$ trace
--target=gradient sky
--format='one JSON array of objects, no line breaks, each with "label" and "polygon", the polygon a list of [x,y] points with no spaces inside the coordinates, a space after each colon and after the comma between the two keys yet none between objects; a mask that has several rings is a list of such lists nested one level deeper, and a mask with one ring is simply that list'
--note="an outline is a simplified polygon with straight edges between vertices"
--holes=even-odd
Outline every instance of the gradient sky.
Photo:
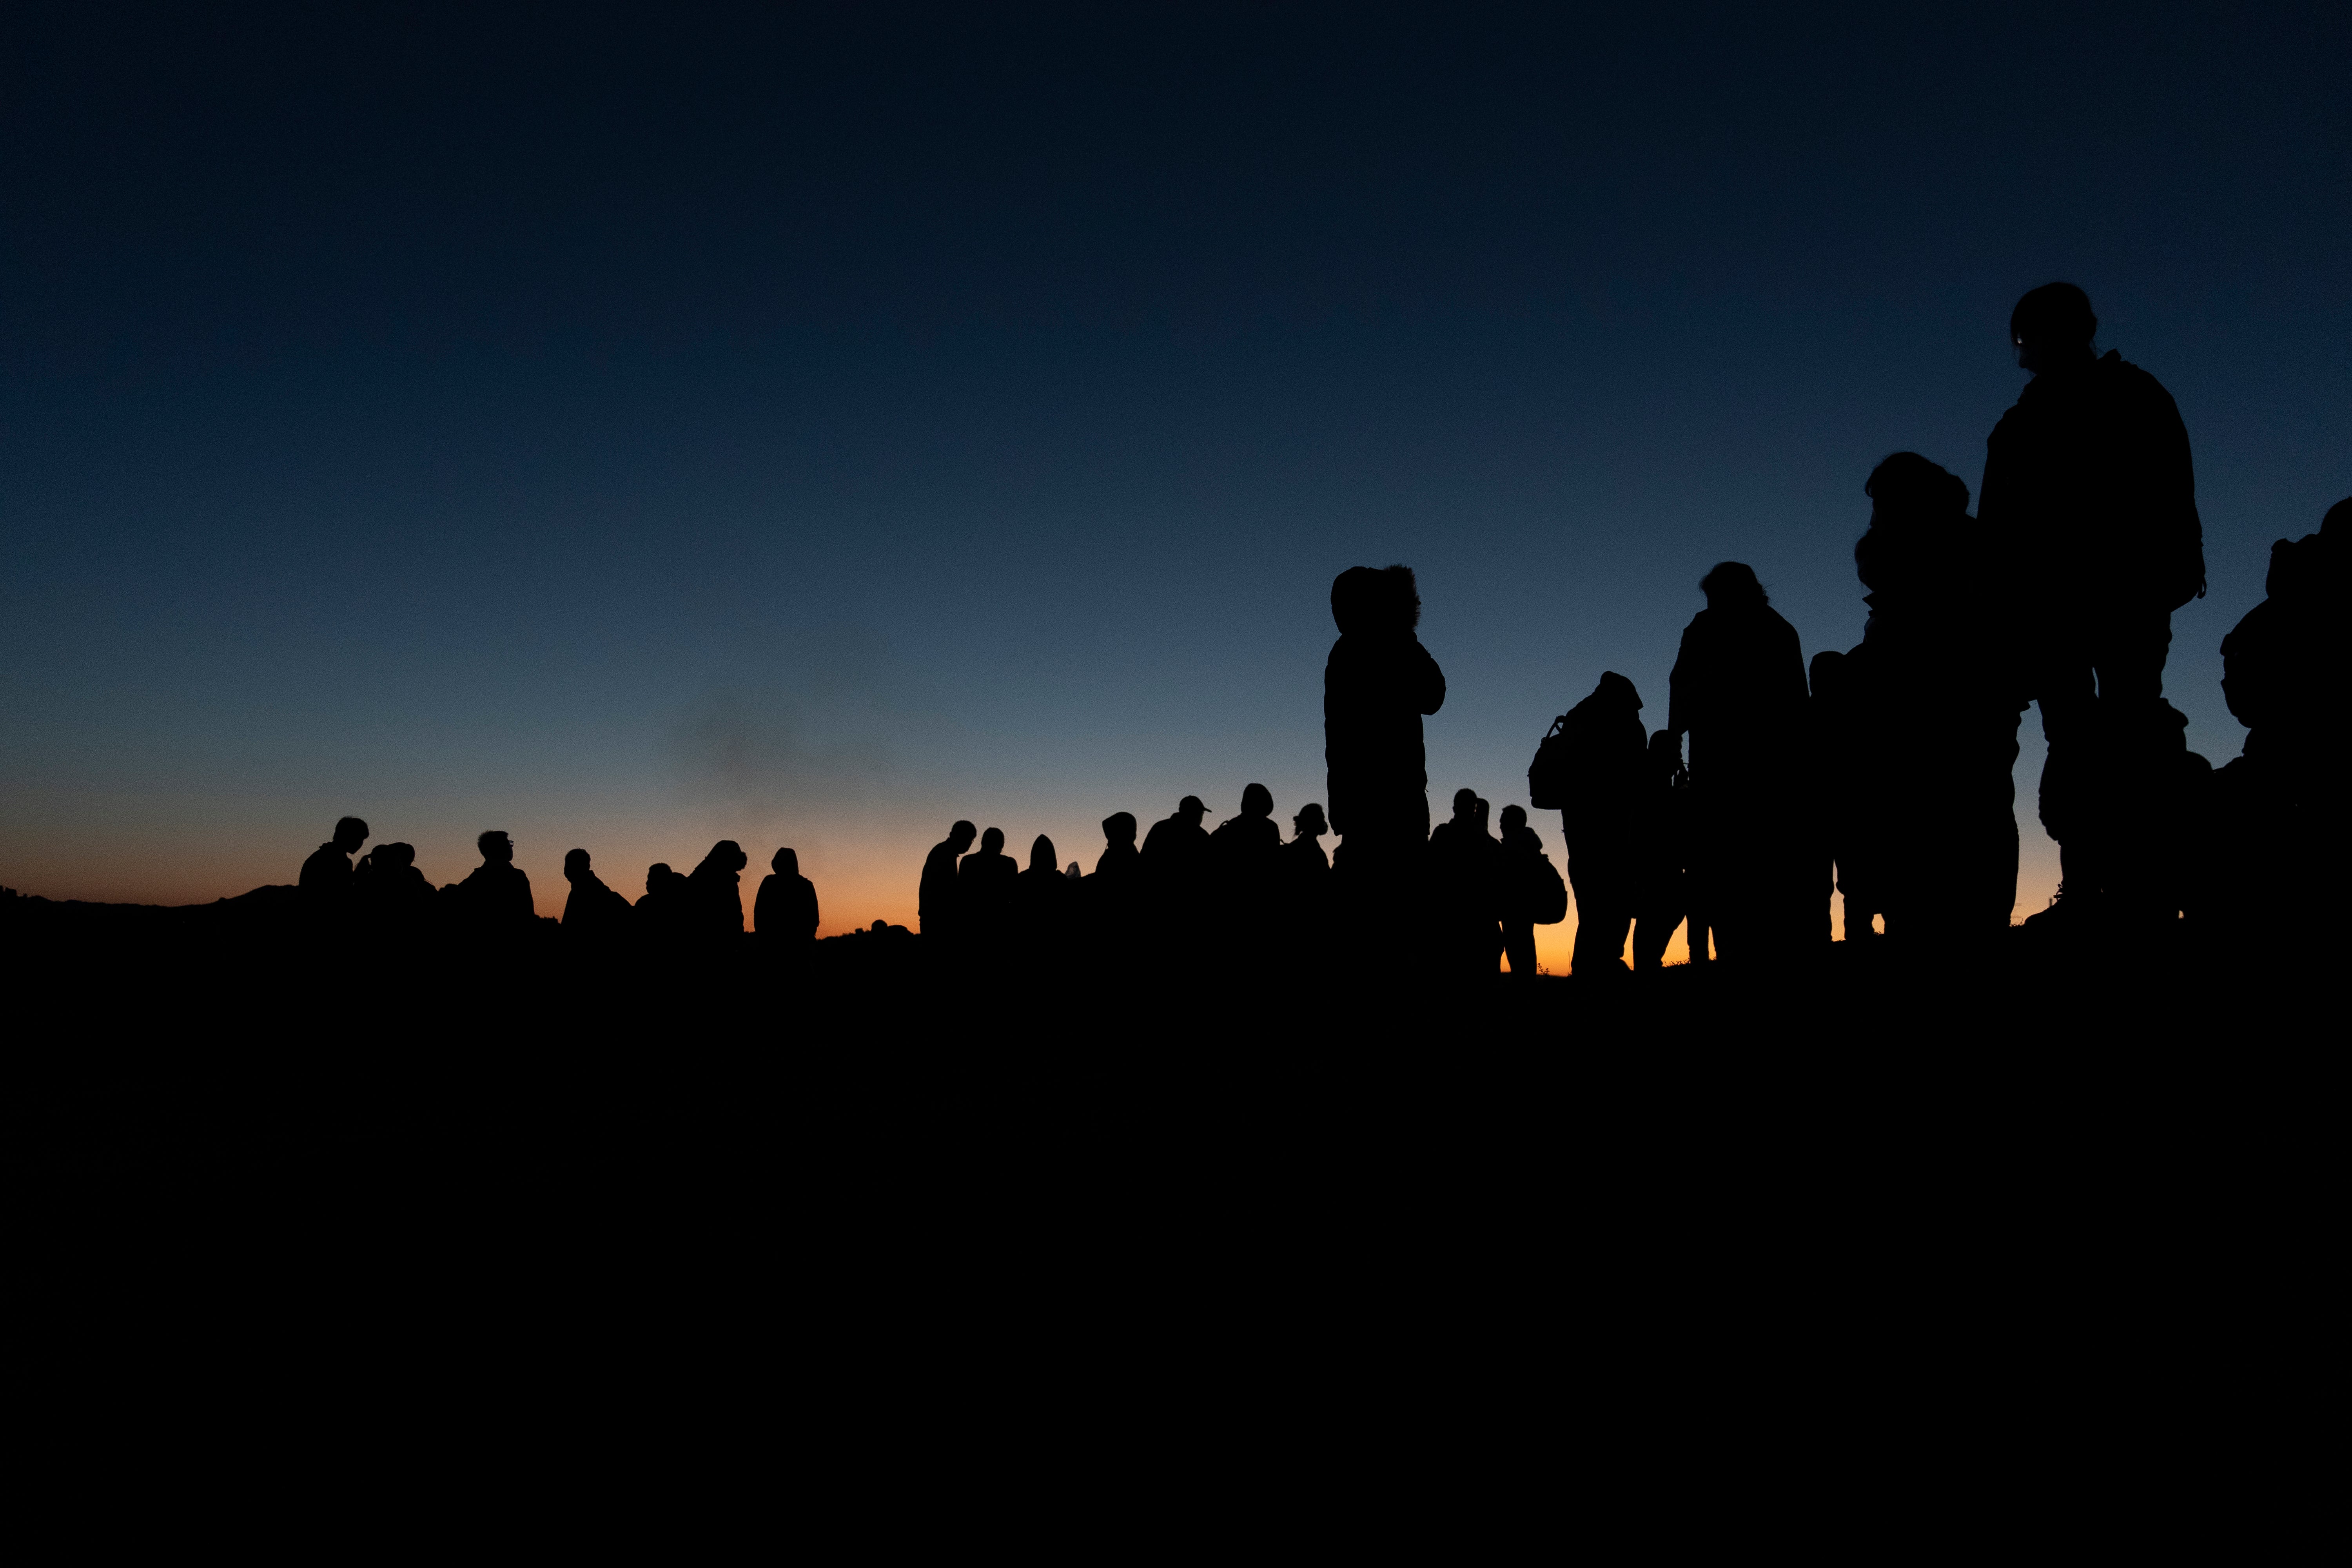
[{"label": "gradient sky", "polygon": [[[1986,434],[2023,383],[2004,340],[2016,295],[2056,277],[2087,288],[2113,346],[2174,392],[2194,443],[2212,593],[2179,614],[2167,692],[2217,765],[2241,747],[2218,689],[2220,637],[2261,597],[2267,548],[2352,489],[2352,14],[2342,7],[2034,6],[1811,14],[1645,8],[1631,22],[1549,7],[655,8],[588,21],[578,9],[9,8],[0,229],[0,882],[52,897],[189,902],[287,880],[343,812],[414,845],[436,882],[464,875],[478,829],[510,830],[547,914],[561,910],[562,851],[579,843],[630,893],[653,858],[689,868],[716,837],[797,846],[832,930],[911,915],[921,853],[959,816],[1093,862],[1108,811],[1152,820],[1197,792],[1223,816],[1261,779],[1284,818],[1322,790],[1319,698],[1330,578],[1348,564],[1414,564],[1450,698],[1427,726],[1434,800],[1466,784],[1507,805],[1547,722],[1615,668],[1664,722],[1665,677],[1708,564],[1749,561],[1812,653],[1858,642],[1864,613],[1851,562],[1873,463],[1912,447],[1978,484]],[[2019,913],[2041,907],[2056,868],[2031,809],[2041,738],[2030,713],[2019,772],[2027,850]]]}]

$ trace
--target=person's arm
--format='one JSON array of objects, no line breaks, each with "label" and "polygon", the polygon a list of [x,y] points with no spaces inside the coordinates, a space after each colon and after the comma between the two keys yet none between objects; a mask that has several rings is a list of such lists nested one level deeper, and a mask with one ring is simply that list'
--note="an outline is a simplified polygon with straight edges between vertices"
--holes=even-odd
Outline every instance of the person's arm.
[{"label": "person's arm", "polygon": [[1416,637],[1412,643],[1413,655],[1417,656],[1412,673],[1413,695],[1417,711],[1425,716],[1440,711],[1446,694],[1446,685],[1441,668]]}]

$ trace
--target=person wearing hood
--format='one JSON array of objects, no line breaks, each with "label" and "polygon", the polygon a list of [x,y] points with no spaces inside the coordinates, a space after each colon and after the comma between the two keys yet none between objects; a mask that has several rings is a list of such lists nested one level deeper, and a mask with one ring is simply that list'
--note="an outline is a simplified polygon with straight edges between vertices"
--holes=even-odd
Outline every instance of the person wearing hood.
[{"label": "person wearing hood", "polygon": [[744,935],[744,916],[740,888],[740,873],[749,865],[749,858],[735,840],[719,840],[686,880],[693,927],[713,942],[730,942]]},{"label": "person wearing hood", "polygon": [[1827,938],[1827,902],[1811,801],[1806,798],[1812,719],[1805,660],[1796,630],[1774,610],[1752,567],[1727,561],[1711,569],[1698,584],[1707,603],[1685,629],[1670,679],[1669,730],[1678,742],[1687,736],[1692,795],[1698,819],[1693,901],[1706,911],[1719,957],[1740,963],[1782,962],[1808,954]]},{"label": "person wearing hood", "polygon": [[772,858],[772,873],[763,879],[755,895],[752,916],[753,932],[763,947],[775,951],[798,952],[813,944],[820,921],[818,900],[814,885],[800,870],[795,849],[780,847]]}]

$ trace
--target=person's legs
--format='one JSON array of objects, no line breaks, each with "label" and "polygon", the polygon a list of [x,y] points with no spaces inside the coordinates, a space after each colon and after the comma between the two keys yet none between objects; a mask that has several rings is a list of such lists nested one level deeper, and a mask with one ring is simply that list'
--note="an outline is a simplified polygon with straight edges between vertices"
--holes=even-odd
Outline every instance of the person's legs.
[{"label": "person's legs", "polygon": [[1504,927],[1505,953],[1512,978],[1531,980],[1537,973],[1537,963],[1533,923],[1525,920],[1507,923]]}]

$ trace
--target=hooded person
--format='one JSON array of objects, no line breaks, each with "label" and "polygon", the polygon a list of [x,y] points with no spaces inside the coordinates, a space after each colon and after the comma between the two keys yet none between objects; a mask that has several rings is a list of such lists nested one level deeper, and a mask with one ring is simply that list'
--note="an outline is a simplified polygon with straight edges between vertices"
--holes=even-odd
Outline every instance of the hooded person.
[{"label": "hooded person", "polygon": [[1034,959],[1043,959],[1069,940],[1075,889],[1059,867],[1056,848],[1049,836],[1039,834],[1033,841],[1028,865],[1014,879],[1014,910],[1021,943]]},{"label": "hooded person", "polygon": [[1869,613],[1863,643],[1848,656],[1817,655],[1811,670],[1819,756],[1832,776],[1815,798],[1834,811],[1822,834],[1824,850],[1836,858],[1849,940],[1866,933],[1872,914],[1884,915],[1889,936],[1941,948],[1998,940],[2008,929],[2015,902],[2019,852],[2012,782],[2024,678],[2015,658],[2013,591],[1967,509],[1969,492],[1959,479],[1916,453],[1899,452],[1878,463],[1863,488],[1873,503],[1870,523],[1853,552]]},{"label": "hooded person", "polygon": [[755,895],[752,916],[753,931],[763,948],[802,950],[813,943],[820,922],[818,898],[813,884],[800,870],[795,849],[781,847],[772,855],[771,874],[763,878]]},{"label": "hooded person", "polygon": [[2039,795],[2042,823],[2060,847],[2062,887],[2051,909],[2026,922],[2044,934],[2124,923],[2135,929],[2168,926],[2180,908],[2166,783],[2182,769],[2185,721],[2162,697],[2172,612],[2205,593],[2205,567],[2189,441],[2175,401],[2152,374],[2095,345],[2098,321],[2081,288],[2059,281],[2028,291],[2013,310],[2010,333],[2021,367],[2033,377],[1989,437],[1978,518],[2005,558],[2006,574],[2025,584],[2018,634],[2049,747]]},{"label": "hooded person", "polygon": [[1422,606],[1412,569],[1395,564],[1382,571],[1353,566],[1335,578],[1329,601],[1339,636],[1327,658],[1324,698],[1328,814],[1331,828],[1343,838],[1334,868],[1349,875],[1358,860],[1369,870],[1418,861],[1430,833],[1423,717],[1439,711],[1446,694],[1444,673],[1415,636]]},{"label": "hooded person", "polygon": [[688,877],[687,891],[693,928],[710,941],[730,942],[744,935],[745,925],[739,875],[749,865],[749,858],[735,840],[722,840],[716,843]]},{"label": "hooded person", "polygon": [[1670,680],[1669,731],[1689,740],[1689,776],[1698,820],[1695,858],[1699,885],[1694,895],[1706,910],[1720,956],[1744,963],[1783,961],[1809,952],[1827,937],[1826,896],[1821,882],[1812,803],[1804,797],[1811,718],[1806,666],[1796,630],[1774,610],[1752,567],[1727,561],[1714,567],[1698,584],[1707,603],[1685,630]]}]

